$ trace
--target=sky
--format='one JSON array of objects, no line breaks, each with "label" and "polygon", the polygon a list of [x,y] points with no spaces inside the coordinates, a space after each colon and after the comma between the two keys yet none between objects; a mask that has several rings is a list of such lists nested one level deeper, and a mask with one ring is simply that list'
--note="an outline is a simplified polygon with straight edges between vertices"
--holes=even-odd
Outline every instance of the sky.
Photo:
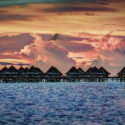
[{"label": "sky", "polygon": [[19,68],[20,66],[29,67],[32,65],[36,66],[40,68],[45,72],[52,66],[57,67],[62,73],[66,73],[72,66],[81,67],[86,71],[89,67],[97,66],[98,68],[102,66],[107,70],[113,75],[116,75],[125,65],[125,0],[5,0],[0,0],[0,68],[7,66],[13,65]]}]

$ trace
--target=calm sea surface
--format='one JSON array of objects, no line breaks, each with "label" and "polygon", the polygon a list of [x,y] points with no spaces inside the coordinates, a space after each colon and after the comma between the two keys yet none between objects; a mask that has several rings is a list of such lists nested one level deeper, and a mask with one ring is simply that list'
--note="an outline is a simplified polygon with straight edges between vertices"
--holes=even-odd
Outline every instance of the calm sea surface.
[{"label": "calm sea surface", "polygon": [[0,125],[125,125],[125,83],[6,83],[0,85]]}]

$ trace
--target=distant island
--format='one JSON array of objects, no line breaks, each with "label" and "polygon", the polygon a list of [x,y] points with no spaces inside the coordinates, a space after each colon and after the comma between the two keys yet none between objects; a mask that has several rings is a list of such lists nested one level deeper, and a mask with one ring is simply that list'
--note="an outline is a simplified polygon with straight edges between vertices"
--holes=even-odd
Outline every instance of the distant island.
[{"label": "distant island", "polygon": [[29,68],[25,68],[21,67],[18,69],[17,69],[13,66],[8,67],[10,68],[5,67],[1,70],[0,71],[0,82],[6,82],[4,83],[11,82],[46,82],[61,82],[59,81],[68,82],[78,82],[82,81],[87,82],[104,82],[109,80],[110,78],[112,81],[116,80],[121,82],[125,82],[125,66],[118,74],[117,72],[117,77],[111,77],[109,76],[110,74],[105,68],[101,67],[98,69],[95,65],[94,67],[90,67],[86,72],[81,68],[71,67],[64,75],[55,67],[54,66],[50,67],[46,73],[43,72],[40,68],[32,66]]}]

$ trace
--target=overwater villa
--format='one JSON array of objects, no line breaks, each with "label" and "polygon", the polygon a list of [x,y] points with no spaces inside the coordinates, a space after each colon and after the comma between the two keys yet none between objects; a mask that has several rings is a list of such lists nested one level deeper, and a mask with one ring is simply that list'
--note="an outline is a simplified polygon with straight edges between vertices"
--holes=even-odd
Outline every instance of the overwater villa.
[{"label": "overwater villa", "polygon": [[12,66],[8,68],[6,67],[4,67],[1,71],[1,76],[3,80],[8,81],[14,81],[18,79],[18,74],[17,69],[13,66]]},{"label": "overwater villa", "polygon": [[118,73],[118,77],[113,77],[109,76],[110,73],[105,69],[102,67],[101,67],[98,69],[95,65],[94,67],[90,67],[86,72],[81,68],[76,69],[74,66],[70,68],[70,69],[66,74],[65,76],[55,67],[54,66],[50,67],[46,73],[43,72],[40,68],[32,66],[29,68],[25,68],[21,67],[17,70],[14,66],[10,66],[9,68],[5,67],[1,70],[0,71],[0,82],[37,82],[48,81],[53,82],[62,81],[67,82],[67,81],[71,82],[72,81],[77,82],[81,81],[90,82],[102,82],[107,81],[113,79],[111,80],[124,81],[125,83],[125,67]]},{"label": "overwater villa", "polygon": [[28,80],[29,81],[41,81],[41,79],[44,75],[43,71],[40,69],[36,67],[32,66],[27,70],[27,74],[26,72],[27,76],[26,76]]},{"label": "overwater villa", "polygon": [[99,68],[100,73],[99,77],[108,78],[110,74],[107,70],[102,67]]},{"label": "overwater villa", "polygon": [[27,73],[29,69],[26,67],[25,69],[24,67],[24,72]]},{"label": "overwater villa", "polygon": [[68,78],[74,78],[79,77],[80,73],[79,69],[78,71],[74,66],[70,68],[70,70],[66,73],[64,74],[66,74]]},{"label": "overwater villa", "polygon": [[125,66],[118,74],[117,72],[118,76],[118,77],[123,78],[125,78]]},{"label": "overwater villa", "polygon": [[85,72],[86,76],[85,74],[86,77],[91,77],[90,73],[91,74],[92,67],[91,67]]},{"label": "overwater villa", "polygon": [[98,68],[94,66],[93,69],[91,66],[86,72],[86,77],[93,77],[91,78],[96,77],[98,77],[107,78],[110,73],[107,71],[102,67],[101,66],[98,70]]},{"label": "overwater villa", "polygon": [[63,75],[58,69],[53,66],[51,67],[50,68],[45,74],[46,79],[47,77],[47,81],[60,81],[61,79],[62,74]]},{"label": "overwater villa", "polygon": [[20,82],[25,82],[26,81],[27,71],[24,71],[26,70],[22,67],[21,67],[18,69],[19,79]]},{"label": "overwater villa", "polygon": [[22,75],[20,76],[25,75],[26,75],[25,69],[22,67],[21,66],[18,70],[19,75]]},{"label": "overwater villa", "polygon": [[16,80],[17,78],[18,80],[18,73],[17,69],[13,66],[11,66],[10,68],[9,66],[8,72],[9,70],[9,75],[11,75],[11,78]]},{"label": "overwater villa", "polygon": [[85,77],[85,71],[81,68],[79,66],[78,70],[80,74],[79,73],[79,77]]},{"label": "overwater villa", "polygon": [[9,73],[8,69],[9,68],[5,67],[1,70],[1,77],[4,77],[2,78],[7,77],[8,77]]}]

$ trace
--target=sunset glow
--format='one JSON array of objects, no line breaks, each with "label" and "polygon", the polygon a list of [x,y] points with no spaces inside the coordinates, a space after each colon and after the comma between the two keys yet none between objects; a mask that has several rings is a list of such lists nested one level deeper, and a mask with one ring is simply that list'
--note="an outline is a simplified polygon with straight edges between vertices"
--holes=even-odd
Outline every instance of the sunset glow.
[{"label": "sunset glow", "polygon": [[105,2],[102,0],[94,0],[96,1],[88,0],[52,0],[47,2],[44,0],[31,0],[29,3],[29,0],[10,0],[0,1],[0,67],[11,65],[16,65],[17,67],[21,65],[27,66],[34,65],[40,68],[45,72],[51,66],[55,66],[64,73],[73,66],[82,67],[85,71],[88,67],[95,66],[99,67],[103,66],[113,75],[117,74],[120,69],[125,66],[125,4],[125,0],[109,0]]}]

